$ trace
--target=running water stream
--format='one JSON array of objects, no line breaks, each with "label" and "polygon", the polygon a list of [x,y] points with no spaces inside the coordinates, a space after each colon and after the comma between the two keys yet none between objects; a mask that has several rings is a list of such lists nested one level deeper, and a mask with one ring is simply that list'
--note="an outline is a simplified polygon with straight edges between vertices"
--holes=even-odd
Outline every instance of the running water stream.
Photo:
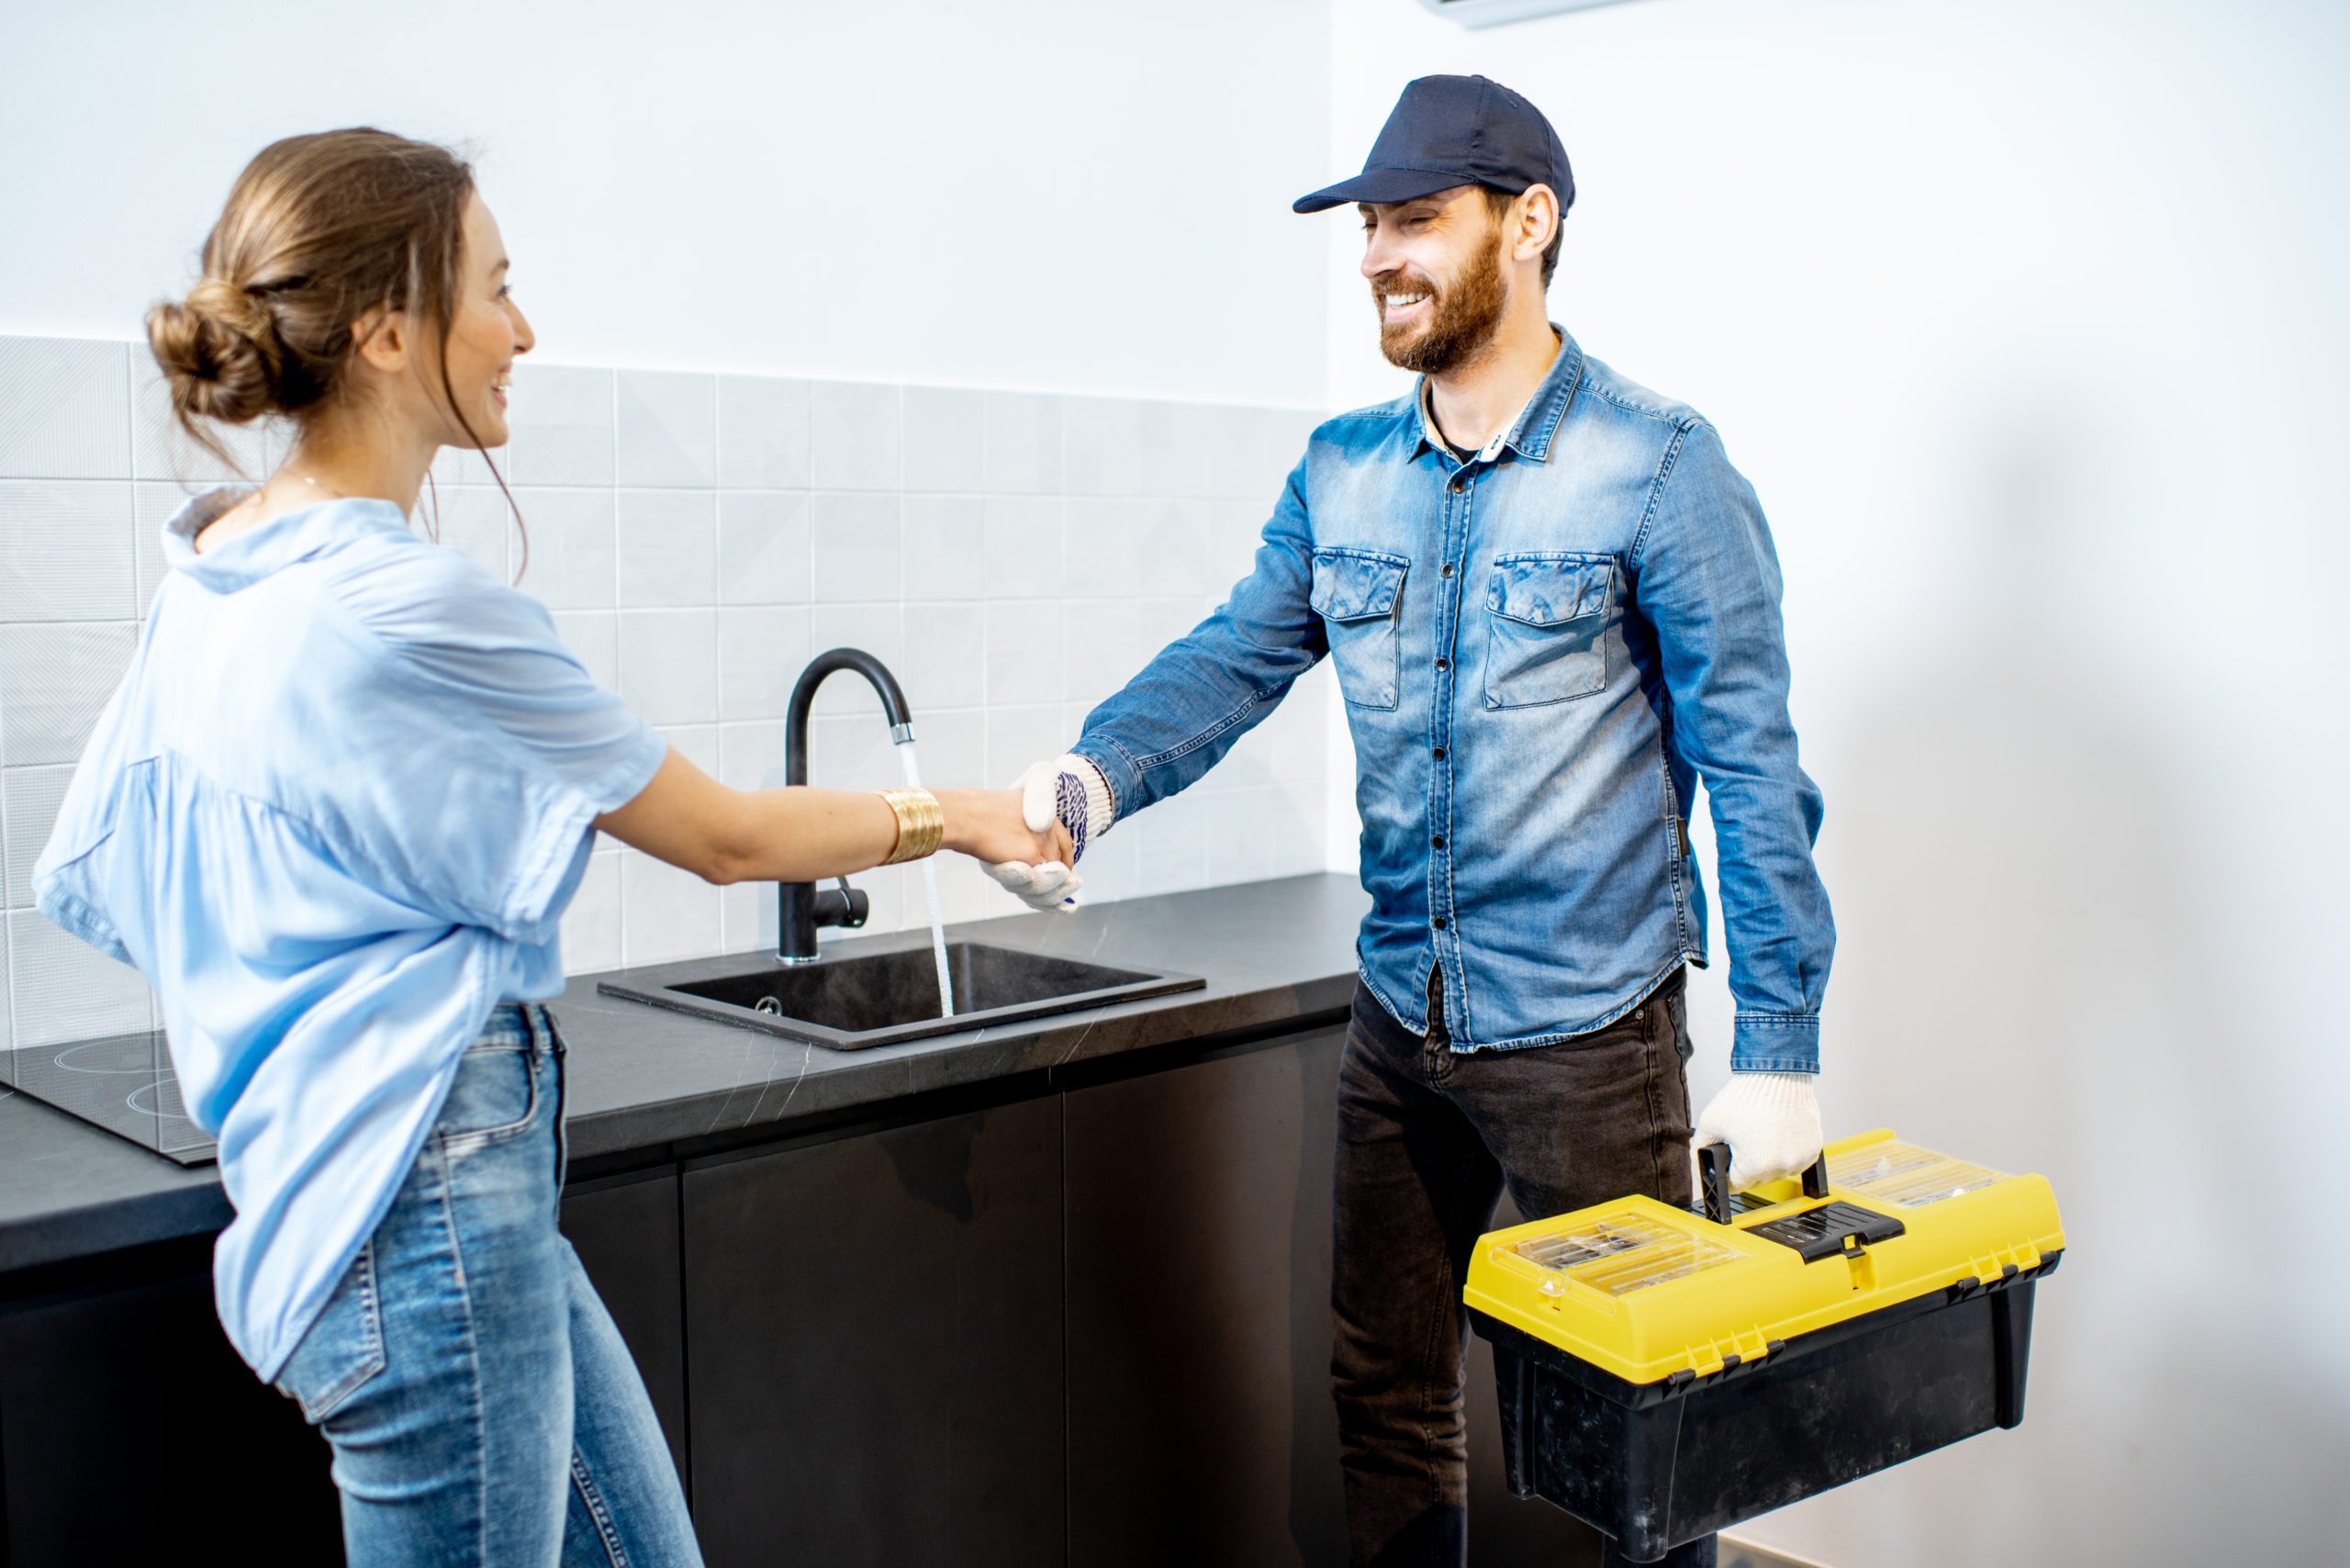
[{"label": "running water stream", "polygon": [[[934,856],[923,858],[921,865],[931,924],[933,950],[939,990],[942,1019],[954,1017],[951,976],[944,934],[942,909],[937,884],[936,859]],[[907,788],[922,789],[915,746],[911,738],[897,744]]]}]

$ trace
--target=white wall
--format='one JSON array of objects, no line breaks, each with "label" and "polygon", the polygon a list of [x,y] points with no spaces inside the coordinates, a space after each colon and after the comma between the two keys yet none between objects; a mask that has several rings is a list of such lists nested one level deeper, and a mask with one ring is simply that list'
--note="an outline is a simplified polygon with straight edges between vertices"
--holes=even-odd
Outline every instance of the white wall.
[{"label": "white wall", "polygon": [[[2335,4],[2111,0],[1661,0],[1471,34],[1400,0],[1335,0],[1334,165],[1357,162],[1405,78],[1480,70],[1528,94],[1560,126],[1580,185],[1552,308],[1592,353],[1710,415],[1769,508],[1786,572],[1797,722],[1829,809],[1819,852],[1843,933],[1827,1014],[1822,1098],[1831,1133],[1880,1126],[2054,1182],[2072,1248],[2043,1293],[2028,1421],[1770,1518],[1755,1536],[1844,1568],[2005,1562],[2065,1565],[2339,1562],[2349,1515],[2350,1350],[2339,1328],[2350,1272],[2338,1109],[2350,1087],[2338,975],[2347,937],[2333,787],[2350,762],[2350,522],[2329,450],[2350,410],[2342,375],[2350,11]],[[1343,407],[1392,393],[1358,285],[1333,297],[1332,401]],[[1721,1081],[1729,1006],[1720,966],[1703,980],[1698,1094]],[[1357,240],[1331,218],[1334,272]]]},{"label": "white wall", "polygon": [[68,6],[9,3],[0,32],[0,333],[124,338],[153,299],[189,282],[195,255],[237,171],[262,144],[285,133],[362,122],[478,147],[481,186],[502,221],[545,361],[1306,405],[1323,389],[1320,239],[1286,212],[1288,197],[1322,175],[1327,130],[1325,0],[1189,0],[1180,7],[1101,6],[1089,0],[699,0],[680,5],[425,1],[386,8],[259,0],[230,5],[103,0]]}]

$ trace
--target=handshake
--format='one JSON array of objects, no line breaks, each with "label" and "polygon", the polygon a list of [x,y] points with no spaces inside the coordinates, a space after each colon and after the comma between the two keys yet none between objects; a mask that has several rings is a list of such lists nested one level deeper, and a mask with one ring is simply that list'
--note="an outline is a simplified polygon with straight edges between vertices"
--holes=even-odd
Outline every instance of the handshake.
[{"label": "handshake", "polygon": [[1032,865],[1016,859],[982,862],[990,878],[1035,910],[1069,913],[1080,905],[1081,879],[1076,868],[1090,841],[1108,830],[1115,812],[1106,781],[1093,763],[1071,753],[1032,765],[1014,781],[1026,830],[1058,843],[1055,828],[1068,836],[1068,863],[1051,859]]},{"label": "handshake", "polygon": [[1102,770],[1077,755],[1062,755],[1046,762],[1032,762],[1012,784],[1020,795],[1020,815],[1025,827],[1057,846],[1062,834],[1069,840],[1069,861],[1044,860],[1032,866],[1023,860],[981,860],[989,875],[1028,907],[1069,915],[1082,902],[1083,877],[1076,876],[1076,865],[1086,854],[1086,845],[1109,830],[1109,820],[1116,812]]}]

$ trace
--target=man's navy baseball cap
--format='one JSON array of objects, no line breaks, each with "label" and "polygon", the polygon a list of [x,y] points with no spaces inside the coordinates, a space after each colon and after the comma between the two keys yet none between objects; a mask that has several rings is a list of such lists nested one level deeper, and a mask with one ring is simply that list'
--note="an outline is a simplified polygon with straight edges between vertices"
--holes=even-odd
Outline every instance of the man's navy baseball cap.
[{"label": "man's navy baseball cap", "polygon": [[1311,213],[1350,203],[1391,204],[1410,200],[1472,183],[1516,195],[1539,183],[1552,187],[1562,214],[1572,204],[1574,189],[1565,149],[1546,117],[1523,96],[1483,76],[1434,75],[1408,83],[1358,175],[1301,197],[1293,205],[1294,213]]}]

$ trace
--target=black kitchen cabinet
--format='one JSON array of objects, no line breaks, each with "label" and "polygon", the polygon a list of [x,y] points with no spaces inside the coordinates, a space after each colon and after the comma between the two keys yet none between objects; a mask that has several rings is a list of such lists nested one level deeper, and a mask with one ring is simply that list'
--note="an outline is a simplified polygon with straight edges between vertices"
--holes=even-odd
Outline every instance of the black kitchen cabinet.
[{"label": "black kitchen cabinet", "polygon": [[[1505,1488],[1501,1460],[1498,1396],[1489,1342],[1472,1333],[1467,1364],[1467,1413],[1471,1448],[1469,1502],[1470,1555],[1471,1568],[1596,1568],[1602,1560],[1605,1537],[1545,1500],[1514,1498]],[[1490,1228],[1498,1229],[1522,1223],[1523,1217],[1505,1193]]]},{"label": "black kitchen cabinet", "polygon": [[[1329,1384],[1332,1165],[1337,1066],[1345,1031],[1333,1027],[1233,1055],[1069,1092],[1065,1120],[1069,1227],[1069,1535],[1071,1568],[1135,1564],[1343,1564],[1348,1561],[1336,1418]],[[1502,1482],[1497,1410],[1489,1348],[1472,1336],[1468,1394],[1471,1448],[1470,1562],[1476,1568],[1574,1568],[1598,1562],[1599,1537],[1549,1504],[1511,1498]],[[1517,1223],[1505,1197],[1494,1226]]]},{"label": "black kitchen cabinet", "polygon": [[672,1167],[653,1173],[615,1176],[571,1184],[564,1192],[560,1223],[636,1362],[682,1478],[687,1476],[685,1345],[682,1305],[678,1180]]},{"label": "black kitchen cabinet", "polygon": [[699,1532],[711,1568],[769,1568],[777,1562],[1028,1568],[1064,1562],[1060,1101],[1050,1096],[686,1169],[682,1208],[693,1504]]},{"label": "black kitchen cabinet", "polygon": [[342,1560],[338,1495],[329,1474],[330,1451],[293,1404],[257,1380],[231,1349],[216,1318],[204,1249],[172,1247],[163,1260],[141,1259],[0,1302],[0,1562],[6,1568],[62,1568],[186,1561],[194,1543],[231,1538],[240,1559],[257,1563],[340,1564]]},{"label": "black kitchen cabinet", "polygon": [[1069,1271],[1069,1561],[1072,1568],[1155,1564],[1344,1564],[1347,1555],[1329,1366],[1330,1172],[1335,1081],[1343,1032],[1331,1028],[1246,1052],[1072,1091],[1065,1097]]}]

